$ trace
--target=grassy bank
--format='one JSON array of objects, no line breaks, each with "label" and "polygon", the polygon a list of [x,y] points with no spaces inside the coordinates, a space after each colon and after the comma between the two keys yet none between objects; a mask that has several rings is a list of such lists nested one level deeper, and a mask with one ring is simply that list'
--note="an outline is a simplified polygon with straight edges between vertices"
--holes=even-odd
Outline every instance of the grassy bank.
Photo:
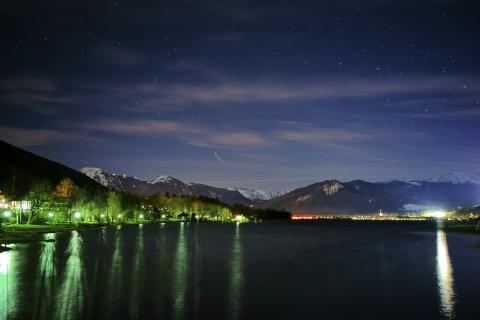
[{"label": "grassy bank", "polygon": [[82,225],[67,224],[61,225],[3,225],[0,229],[0,252],[8,249],[4,244],[19,243],[26,243],[40,241],[44,241],[44,234],[51,233],[57,233],[69,231],[77,229],[86,229],[94,227],[98,227],[100,225],[92,225],[88,224]]}]

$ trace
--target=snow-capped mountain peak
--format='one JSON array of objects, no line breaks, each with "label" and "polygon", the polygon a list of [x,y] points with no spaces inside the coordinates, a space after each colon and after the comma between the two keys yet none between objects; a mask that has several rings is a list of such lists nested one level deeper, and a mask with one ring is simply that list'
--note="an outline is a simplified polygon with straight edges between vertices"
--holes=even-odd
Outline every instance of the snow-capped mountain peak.
[{"label": "snow-capped mountain peak", "polygon": [[270,192],[262,190],[257,189],[239,188],[228,188],[228,190],[237,191],[243,195],[245,197],[253,201],[264,201],[269,200],[278,196],[280,196],[286,193],[288,193],[288,191],[284,191]]},{"label": "snow-capped mountain peak", "polygon": [[436,183],[441,183],[460,184],[467,183],[480,184],[480,172],[469,173],[463,172],[448,172],[450,173],[445,173],[435,177],[420,179],[407,178],[381,181],[385,183],[392,182],[402,182],[417,186],[421,186],[420,185],[425,182]]},{"label": "snow-capped mountain peak", "polygon": [[116,178],[112,175],[104,171],[103,169],[94,167],[85,167],[78,170],[81,172],[102,185],[106,187],[118,189],[120,189],[120,184]]},{"label": "snow-capped mountain peak", "polygon": [[437,177],[426,180],[430,182],[447,183],[460,184],[465,183],[469,183],[480,184],[480,172],[473,173],[457,172],[452,172],[444,174],[443,174]]},{"label": "snow-capped mountain peak", "polygon": [[101,174],[105,173],[103,169],[94,167],[83,167],[85,168],[81,168],[79,171],[89,176],[94,175]]},{"label": "snow-capped mountain peak", "polygon": [[181,182],[175,178],[166,175],[162,175],[152,180],[148,181],[148,183],[153,184],[161,183],[172,184],[179,182]]}]

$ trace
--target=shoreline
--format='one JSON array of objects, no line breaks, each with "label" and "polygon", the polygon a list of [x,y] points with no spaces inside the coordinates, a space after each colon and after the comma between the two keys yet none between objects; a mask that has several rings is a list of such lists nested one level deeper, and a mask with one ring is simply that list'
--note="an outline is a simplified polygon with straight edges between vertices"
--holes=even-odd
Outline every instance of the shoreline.
[{"label": "shoreline", "polygon": [[[103,227],[112,227],[118,225],[143,224],[141,223],[128,223],[124,224],[64,224],[52,226],[50,225],[3,225],[0,229],[0,253],[11,249],[5,245],[21,243],[30,243],[34,242],[45,241],[44,235],[50,233],[61,233],[74,230],[85,230]],[[480,235],[480,227],[476,224],[454,224],[445,226],[444,230],[448,232],[463,233],[475,234]],[[166,223],[177,223],[182,221],[170,221]],[[149,225],[153,223],[145,223]]]},{"label": "shoreline", "polygon": [[45,241],[44,235],[50,233],[61,233],[74,230],[82,230],[95,228],[103,226],[100,224],[81,224],[75,225],[71,224],[64,224],[55,226],[47,225],[3,225],[0,229],[0,253],[11,249],[5,245],[11,244],[26,243]]},{"label": "shoreline", "polygon": [[[188,222],[186,221],[170,221],[166,222],[153,223],[151,222],[141,223],[129,223],[109,224],[95,223],[73,224],[58,224],[53,226],[51,225],[26,225],[22,224],[18,225],[14,224],[8,225],[2,225],[0,228],[0,252],[8,251],[12,249],[6,246],[6,245],[22,243],[29,243],[45,241],[44,235],[50,233],[61,233],[76,230],[87,230],[104,227],[114,227],[120,225],[134,225],[149,224],[172,223]],[[212,223],[218,223],[217,221]]]}]

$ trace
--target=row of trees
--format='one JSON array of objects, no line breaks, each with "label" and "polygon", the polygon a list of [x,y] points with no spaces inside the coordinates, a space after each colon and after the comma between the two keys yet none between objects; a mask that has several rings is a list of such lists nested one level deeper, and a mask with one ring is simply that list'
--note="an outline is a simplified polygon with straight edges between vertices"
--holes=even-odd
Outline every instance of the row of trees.
[{"label": "row of trees", "polygon": [[67,178],[61,180],[58,184],[54,186],[47,180],[37,181],[33,182],[29,191],[22,197],[16,199],[28,205],[17,205],[15,211],[17,222],[36,223],[41,223],[46,221],[57,222],[71,222],[75,220],[92,221],[99,221],[100,217],[105,221],[111,220],[111,216],[105,214],[109,212],[122,212],[121,196],[114,192],[108,192],[101,188],[94,190],[88,187],[77,187],[71,179]]},{"label": "row of trees", "polygon": [[[24,195],[10,200],[18,200],[17,204],[12,210],[14,214],[10,219],[15,219],[17,223],[35,224],[48,222],[53,223],[88,222],[108,223],[134,221],[156,221],[175,220],[179,219],[225,221],[241,217],[256,218],[288,218],[290,213],[271,210],[255,209],[241,205],[228,206],[214,199],[205,197],[170,195],[157,194],[148,198],[144,198],[123,192],[108,190],[102,187],[94,189],[88,186],[79,187],[69,178],[64,178],[58,184],[53,185],[48,181],[35,181]],[[19,205],[20,202],[27,203],[27,206]]]}]

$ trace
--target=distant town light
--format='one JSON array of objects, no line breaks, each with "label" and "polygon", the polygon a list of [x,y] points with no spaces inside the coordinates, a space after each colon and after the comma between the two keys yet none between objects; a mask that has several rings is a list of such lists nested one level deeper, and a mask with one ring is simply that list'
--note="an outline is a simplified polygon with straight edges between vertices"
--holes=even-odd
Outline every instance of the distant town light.
[{"label": "distant town light", "polygon": [[103,218],[105,217],[105,214],[100,214],[100,217]]},{"label": "distant town light", "polygon": [[81,218],[81,216],[80,212],[75,212],[74,216],[76,216],[74,217],[78,219]]},{"label": "distant town light", "polygon": [[122,214],[118,214],[117,217],[120,218],[122,217]]},{"label": "distant town light", "polygon": [[144,219],[144,215],[142,214],[140,214],[139,217],[140,219]]},{"label": "distant town light", "polygon": [[48,212],[48,217],[51,218],[55,215],[51,212],[49,214]]},{"label": "distant town light", "polygon": [[430,216],[436,218],[442,218],[446,216],[446,212],[445,211],[437,210],[439,211],[434,211],[430,213]]}]

